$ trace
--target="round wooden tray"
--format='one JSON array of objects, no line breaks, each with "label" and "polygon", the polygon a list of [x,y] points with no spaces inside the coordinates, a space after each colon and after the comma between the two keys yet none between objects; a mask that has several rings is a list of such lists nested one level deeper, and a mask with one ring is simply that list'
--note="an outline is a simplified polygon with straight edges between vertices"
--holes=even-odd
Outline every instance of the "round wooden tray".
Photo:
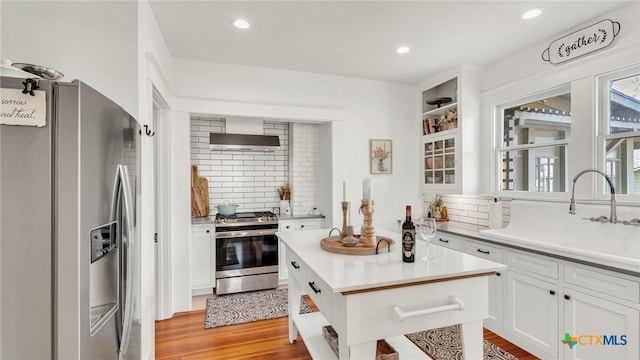
[{"label": "round wooden tray", "polygon": [[[339,254],[356,255],[376,255],[376,247],[366,247],[361,243],[359,243],[354,246],[349,247],[343,245],[339,236],[332,236],[321,239],[320,243],[323,250]],[[377,236],[377,241],[384,239],[379,245],[378,254],[385,253],[394,247],[395,241],[389,238]],[[360,235],[354,235],[355,238],[360,238]],[[390,244],[390,248],[387,244],[388,240]]]}]

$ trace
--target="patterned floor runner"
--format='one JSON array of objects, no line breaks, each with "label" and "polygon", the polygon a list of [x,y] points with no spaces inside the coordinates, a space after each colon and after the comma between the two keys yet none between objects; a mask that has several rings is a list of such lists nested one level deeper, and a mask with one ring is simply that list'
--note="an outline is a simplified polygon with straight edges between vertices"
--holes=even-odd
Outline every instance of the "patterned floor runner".
[{"label": "patterned floor runner", "polygon": [[[223,295],[207,299],[205,323],[204,328],[211,328],[276,318],[288,316],[288,289],[277,289],[275,290],[268,290],[235,294]],[[305,301],[301,301],[300,313],[308,313],[313,311]]]}]

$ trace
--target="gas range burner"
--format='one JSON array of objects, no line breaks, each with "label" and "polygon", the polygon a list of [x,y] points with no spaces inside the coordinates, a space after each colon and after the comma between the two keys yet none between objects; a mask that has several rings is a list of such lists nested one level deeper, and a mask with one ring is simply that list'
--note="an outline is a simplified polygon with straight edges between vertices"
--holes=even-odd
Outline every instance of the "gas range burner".
[{"label": "gas range burner", "polygon": [[268,223],[278,223],[278,217],[273,212],[267,211],[257,211],[255,212],[239,212],[233,215],[226,215],[216,214],[216,224],[227,224],[248,225]]}]

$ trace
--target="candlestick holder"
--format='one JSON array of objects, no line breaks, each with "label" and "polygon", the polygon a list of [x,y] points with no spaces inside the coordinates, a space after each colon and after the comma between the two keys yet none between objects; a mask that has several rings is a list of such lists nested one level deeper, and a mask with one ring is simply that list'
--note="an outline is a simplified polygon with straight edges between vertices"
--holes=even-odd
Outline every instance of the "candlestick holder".
[{"label": "candlestick holder", "polygon": [[345,201],[343,201],[342,203],[341,201],[343,216],[342,228],[341,233],[341,239],[343,239],[347,234],[346,235],[347,229],[347,215],[349,208],[349,202]]},{"label": "candlestick holder", "polygon": [[374,203],[372,199],[371,201],[363,199],[360,207],[360,212],[364,214],[363,224],[361,230],[360,240],[365,247],[375,247],[377,241],[374,228],[372,225],[372,219],[373,207]]}]

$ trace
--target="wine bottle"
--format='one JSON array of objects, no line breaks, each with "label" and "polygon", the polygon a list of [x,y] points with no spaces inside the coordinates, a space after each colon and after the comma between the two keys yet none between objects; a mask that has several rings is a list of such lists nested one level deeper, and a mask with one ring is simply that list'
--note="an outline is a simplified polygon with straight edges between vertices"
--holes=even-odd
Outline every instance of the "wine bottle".
[{"label": "wine bottle", "polygon": [[412,221],[411,216],[411,206],[407,205],[406,208],[406,218],[402,226],[402,258],[403,262],[415,262],[415,227]]}]

